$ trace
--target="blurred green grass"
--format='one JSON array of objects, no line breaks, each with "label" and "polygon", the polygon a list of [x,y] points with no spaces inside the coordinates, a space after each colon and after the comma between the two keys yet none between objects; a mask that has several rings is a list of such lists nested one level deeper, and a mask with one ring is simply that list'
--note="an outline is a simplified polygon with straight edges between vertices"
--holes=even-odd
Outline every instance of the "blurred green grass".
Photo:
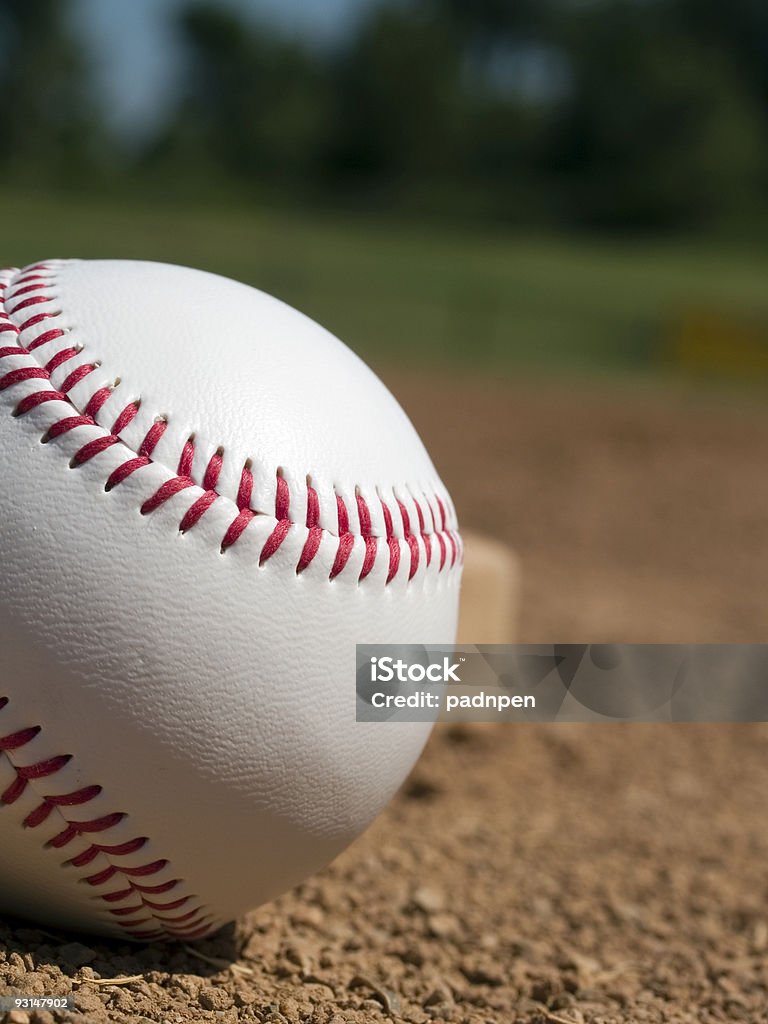
[{"label": "blurred green grass", "polygon": [[655,370],[668,327],[682,311],[714,307],[745,314],[768,309],[764,253],[732,250],[714,242],[672,243],[529,238],[304,212],[266,212],[233,208],[188,208],[172,203],[139,203],[128,195],[123,203],[7,193],[0,198],[3,264],[19,265],[55,256],[152,259],[195,266],[243,280],[283,299],[312,316],[373,362],[445,363],[454,367],[496,372],[517,367],[592,374]]}]

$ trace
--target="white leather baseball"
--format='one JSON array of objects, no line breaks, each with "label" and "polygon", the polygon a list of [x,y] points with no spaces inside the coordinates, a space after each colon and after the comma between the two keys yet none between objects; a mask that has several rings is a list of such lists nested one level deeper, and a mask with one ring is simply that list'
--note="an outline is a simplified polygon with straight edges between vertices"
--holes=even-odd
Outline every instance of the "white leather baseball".
[{"label": "white leather baseball", "polygon": [[366,827],[404,779],[427,739],[428,725],[355,722],[355,643],[451,643],[455,634],[461,550],[452,504],[409,420],[383,385],[345,346],[309,319],[258,290],[201,271],[145,262],[57,260],[0,275],[0,908],[48,923],[140,939],[201,936],[292,886],[325,864]]}]

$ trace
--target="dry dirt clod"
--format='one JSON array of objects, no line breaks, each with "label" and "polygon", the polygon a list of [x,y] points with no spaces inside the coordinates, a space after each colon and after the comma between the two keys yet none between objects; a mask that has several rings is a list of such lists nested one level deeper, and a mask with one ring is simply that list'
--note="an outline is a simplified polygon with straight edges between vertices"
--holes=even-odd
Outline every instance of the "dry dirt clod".
[{"label": "dry dirt clod", "polygon": [[208,1010],[221,1011],[229,1009],[233,1004],[233,1000],[229,993],[224,989],[220,987],[211,987],[200,993],[199,999],[199,1003],[202,1008]]},{"label": "dry dirt clod", "polygon": [[461,928],[459,920],[455,915],[447,913],[439,913],[428,916],[428,928],[431,935],[437,938],[445,938],[457,936],[460,932]]},{"label": "dry dirt clod", "polygon": [[439,888],[432,886],[423,886],[416,889],[413,895],[413,902],[418,908],[428,914],[437,913],[443,910],[446,904],[444,891]]}]

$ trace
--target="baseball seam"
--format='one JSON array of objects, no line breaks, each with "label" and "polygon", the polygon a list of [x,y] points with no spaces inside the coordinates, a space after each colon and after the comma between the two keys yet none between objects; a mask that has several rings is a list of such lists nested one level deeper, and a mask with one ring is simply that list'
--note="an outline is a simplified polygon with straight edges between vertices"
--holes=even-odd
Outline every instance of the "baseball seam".
[{"label": "baseball seam", "polygon": [[[119,888],[94,893],[94,899],[101,901],[114,924],[128,937],[144,940],[200,938],[218,926],[212,914],[193,894],[184,892],[184,881],[178,878],[165,878],[152,884],[142,880],[168,873],[169,861],[160,858],[144,863],[128,863],[149,841],[147,837],[138,836],[112,844],[105,843],[104,839],[129,817],[125,812],[114,812],[83,820],[69,819],[63,811],[68,807],[80,807],[95,800],[102,791],[99,785],[80,786],[67,792],[43,794],[39,792],[38,780],[48,779],[63,772],[73,761],[72,755],[64,754],[23,765],[16,763],[15,754],[30,745],[43,729],[38,725],[21,728],[0,736],[0,751],[13,771],[14,778],[0,795],[0,806],[11,806],[31,792],[39,802],[24,815],[21,825],[28,829],[38,828],[51,819],[58,819],[62,828],[43,845],[48,849],[59,850],[80,838],[89,844],[84,849],[61,862],[61,868],[84,869],[100,857],[108,861],[108,867],[80,877],[79,881],[95,888],[116,882]],[[0,696],[0,713],[11,705],[8,697]],[[175,895],[169,901],[156,899],[175,890]],[[160,916],[174,911],[181,911],[172,917]],[[99,841],[91,841],[90,836],[99,836]]]},{"label": "baseball seam", "polygon": [[[0,368],[6,360],[28,357],[0,377],[0,392],[28,381],[41,382],[39,389],[28,392],[15,407],[14,415],[24,416],[48,402],[63,402],[67,411],[49,424],[43,438],[51,442],[81,427],[95,428],[89,441],[77,449],[69,462],[73,468],[81,466],[118,444],[127,449],[127,457],[112,470],[104,485],[108,492],[148,466],[161,466],[172,475],[140,506],[142,514],[151,514],[180,492],[196,487],[203,490],[188,507],[177,527],[183,534],[194,528],[215,503],[230,501],[217,488],[225,457],[221,446],[211,456],[199,482],[191,477],[196,448],[193,435],[185,442],[175,471],[152,457],[168,426],[168,417],[157,417],[139,445],[131,449],[121,435],[137,416],[141,399],[132,400],[120,411],[108,430],[96,420],[116,386],[99,387],[78,409],[69,393],[98,368],[98,362],[77,362],[82,349],[76,345],[60,348],[45,364],[37,358],[44,347],[67,336],[67,329],[56,323],[61,310],[35,311],[35,307],[55,301],[48,288],[55,283],[55,266],[40,262],[13,273],[0,287],[0,334],[12,333],[15,344],[0,346]],[[384,542],[389,552],[385,586],[408,567],[408,581],[430,566],[433,557],[438,558],[438,573],[461,565],[462,541],[457,531],[450,528],[445,503],[438,494],[410,497],[419,524],[415,530],[405,503],[393,494],[403,536],[397,536],[392,507],[378,495],[386,536],[374,536],[370,503],[357,491],[355,496],[360,533],[352,531],[350,511],[343,497],[334,490],[338,529],[336,535],[320,524],[320,499],[308,476],[306,496],[306,538],[294,570],[298,576],[313,562],[326,535],[338,543],[328,577],[332,581],[352,564],[351,557],[356,541],[361,540],[365,547],[357,583],[366,579],[376,563],[380,542]],[[288,482],[279,469],[275,484],[274,525],[261,548],[258,565],[263,565],[278,551],[292,528],[301,525],[291,518],[292,496]],[[236,544],[253,520],[266,514],[252,507],[253,478],[251,459],[242,466],[235,504],[237,511],[220,542],[221,553]],[[51,375],[64,365],[67,374],[58,388],[53,387]],[[20,325],[10,318],[26,314]]]}]

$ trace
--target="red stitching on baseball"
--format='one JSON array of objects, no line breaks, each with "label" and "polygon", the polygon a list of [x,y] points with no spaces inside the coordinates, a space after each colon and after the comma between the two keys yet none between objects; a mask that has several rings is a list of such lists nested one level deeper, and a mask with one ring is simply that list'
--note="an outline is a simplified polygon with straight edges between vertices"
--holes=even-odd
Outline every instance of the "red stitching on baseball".
[{"label": "red stitching on baseball", "polygon": [[441,532],[447,536],[450,543],[452,552],[451,561],[451,568],[455,565],[458,555],[458,548],[452,532],[447,529],[446,520],[446,510],[444,504],[438,495],[436,499],[440,513],[441,519]]},{"label": "red stitching on baseball", "polygon": [[142,515],[148,514],[154,511],[176,494],[182,490],[195,485],[191,479],[177,476],[167,481],[148,499],[143,504],[140,510]]},{"label": "red stitching on baseball", "polygon": [[391,513],[386,503],[380,498],[380,502],[382,509],[385,523],[386,533],[386,537],[390,552],[389,570],[386,582],[390,583],[398,571],[400,559],[400,547],[394,535],[393,524]]},{"label": "red stitching on baseball", "polygon": [[190,437],[185,443],[180,456],[177,471],[178,475],[183,476],[191,476],[192,468],[194,457],[194,443]]},{"label": "red stitching on baseball", "polygon": [[[66,845],[79,836],[90,833],[104,831],[117,825],[127,816],[122,813],[116,812],[90,821],[71,823],[61,832],[47,842],[46,846],[60,848]],[[80,855],[67,862],[74,864]],[[90,855],[87,862],[94,858]],[[84,854],[90,854],[87,849]]]},{"label": "red stitching on baseball", "polygon": [[86,444],[72,457],[71,464],[74,467],[85,463],[108,448],[117,443],[119,439],[113,436],[109,435],[108,436],[94,439]]},{"label": "red stitching on baseball", "polygon": [[66,394],[97,368],[97,364],[85,364],[78,367],[69,374],[61,385],[59,390]]},{"label": "red stitching on baseball", "polygon": [[116,486],[123,482],[134,472],[139,469],[151,464],[151,460],[146,457],[137,457],[126,462],[117,467],[109,477],[105,486],[105,490],[110,491]]},{"label": "red stitching on baseball", "polygon": [[118,916],[125,916],[139,912],[143,912],[144,908],[142,904],[135,906],[113,908],[108,911],[111,915]]},{"label": "red stitching on baseball", "polygon": [[[17,749],[29,742],[42,731],[40,726],[34,726],[9,735],[5,737],[0,737],[0,751],[4,752]],[[0,709],[4,708],[8,702],[8,698],[2,698],[0,701]]]},{"label": "red stitching on baseball", "polygon": [[[58,771],[71,760],[71,755],[61,755],[33,765],[17,768],[15,779],[0,796],[0,803],[8,805],[14,803],[24,792],[29,781],[44,778]],[[4,749],[0,744],[0,750]]]},{"label": "red stitching on baseball", "polygon": [[127,867],[112,865],[105,869],[83,879],[88,885],[97,886],[121,874],[129,878],[150,876],[159,872],[167,866],[168,860],[161,859],[144,865]]},{"label": "red stitching on baseball", "polygon": [[114,435],[118,435],[131,423],[138,413],[139,409],[138,403],[134,402],[128,404],[117,417],[112,425],[111,432]]},{"label": "red stitching on baseball", "polygon": [[51,376],[43,367],[24,367],[9,372],[0,379],[0,392],[6,389],[24,381],[32,379],[41,379],[48,380]]},{"label": "red stitching on baseball", "polygon": [[[148,900],[144,900],[144,905],[152,909],[165,910],[170,910],[178,908],[187,903],[193,898],[197,898],[190,895],[186,895],[178,899],[165,903],[159,903]],[[117,908],[110,913],[119,913]]]},{"label": "red stitching on baseball", "polygon": [[214,490],[207,491],[190,506],[179,524],[179,531],[184,533],[191,529],[199,520],[218,496]]},{"label": "red stitching on baseball", "polygon": [[31,284],[21,288],[16,287],[14,290],[14,298],[24,294],[34,292],[46,287],[46,283],[42,278],[37,279],[40,283]]},{"label": "red stitching on baseball", "polygon": [[338,547],[335,559],[330,574],[331,581],[343,571],[351,555],[354,544],[354,537],[349,530],[349,518],[347,509],[342,497],[336,494],[338,523]]},{"label": "red stitching on baseball", "polygon": [[[278,550],[287,535],[292,523],[287,519],[283,519],[278,521],[276,526],[270,534],[262,549],[259,564],[262,565]],[[246,509],[238,518],[249,513]],[[234,543],[237,537],[233,537],[230,543]],[[222,549],[225,549],[225,542],[222,542]],[[235,523],[228,532],[227,537],[228,537]],[[247,524],[247,523],[243,525],[243,530]],[[249,514],[253,516],[254,512]]]},{"label": "red stitching on baseball", "polygon": [[56,391],[40,391],[34,392],[27,396],[18,403],[14,411],[15,416],[22,415],[38,405],[50,401],[60,401],[64,399],[63,395]]},{"label": "red stitching on baseball", "polygon": [[[187,894],[164,904],[145,898],[145,894],[157,895],[174,890],[182,881],[175,878],[159,884],[145,886],[133,880],[154,876],[165,868],[169,861],[161,859],[131,866],[117,863],[81,879],[94,888],[119,876],[128,887],[109,893],[98,894],[98,898],[110,906],[108,910],[116,924],[132,937],[158,939],[199,937],[209,931],[214,921],[204,906],[195,906],[184,914],[166,919],[159,913],[179,907],[198,897]],[[58,812],[65,827],[44,844],[48,849],[62,849],[79,837],[107,833],[126,819],[125,813],[115,812],[84,820],[68,820],[66,808],[85,806],[103,791],[99,785],[90,785],[65,793],[43,794],[38,797],[40,801],[23,819],[22,826],[32,831]],[[52,778],[72,762],[72,755],[62,754],[27,765],[16,765],[10,756],[36,739],[43,729],[35,724],[0,736],[0,755],[6,757],[15,777],[0,796],[0,806],[8,806],[18,801],[31,785]],[[101,856],[113,861],[136,854],[148,843],[147,837],[139,836],[116,843],[103,842],[90,844],[86,849],[63,861],[61,866],[85,867]],[[152,923],[151,935],[135,932],[136,920],[121,920],[130,913],[147,911],[151,918],[141,923]],[[127,908],[111,906],[138,898],[141,904]],[[10,704],[9,698],[3,695],[0,699],[0,713]],[[200,914],[204,915],[182,929],[177,926]]]},{"label": "red stitching on baseball", "polygon": [[283,476],[278,472],[276,483],[275,517],[278,521],[290,519],[290,494],[287,482]]},{"label": "red stitching on baseball", "polygon": [[[149,842],[146,837],[138,837],[120,844],[114,845],[93,844],[81,853],[70,859],[67,863],[76,867],[84,866],[90,863],[101,853],[111,856],[125,856],[136,852]],[[81,827],[76,830],[76,834],[80,834],[86,830]],[[111,827],[110,824],[104,827]],[[57,845],[53,843],[49,845]]]},{"label": "red stitching on baseball", "polygon": [[46,312],[36,314],[21,324],[17,329],[19,334],[23,333],[47,319],[52,319],[57,317],[61,314],[57,312]]},{"label": "red stitching on baseball", "polygon": [[220,476],[223,462],[223,452],[217,451],[210,459],[204,473],[202,486],[206,490],[215,490],[217,484]]},{"label": "red stitching on baseball", "polygon": [[154,423],[147,433],[138,450],[138,454],[141,456],[151,457],[153,451],[167,429],[167,420],[161,419]]},{"label": "red stitching on baseball", "polygon": [[237,506],[241,511],[250,508],[253,489],[253,475],[251,469],[250,463],[246,462],[241,472],[241,476],[236,501]]},{"label": "red stitching on baseball", "polygon": [[93,394],[89,400],[84,410],[84,415],[95,419],[102,407],[111,396],[112,392],[112,388],[108,387],[102,387]]},{"label": "red stitching on baseball", "polygon": [[51,329],[51,330],[44,332],[28,345],[29,352],[31,352],[53,340],[57,340],[59,338],[64,336],[66,332],[60,329]]},{"label": "red stitching on baseball", "polygon": [[34,305],[50,301],[49,297],[46,295],[36,295],[26,299],[17,305],[10,308],[7,311],[9,315],[14,315],[18,312]]},{"label": "red stitching on baseball", "polygon": [[145,894],[161,894],[170,891],[178,885],[182,881],[178,879],[174,879],[164,883],[149,886],[140,884],[133,882],[129,889],[107,894],[102,894],[101,898],[108,902],[116,902],[122,899],[126,898],[127,894],[134,892]]},{"label": "red stitching on baseball", "polygon": [[425,547],[426,557],[426,565],[430,566],[432,552],[429,536],[425,530],[425,522],[423,513],[420,505],[418,501],[414,498],[414,504],[416,508],[419,525],[419,530]]},{"label": "red stitching on baseball", "polygon": [[397,501],[404,527],[404,536],[411,552],[411,564],[409,572],[409,580],[413,578],[418,568],[419,562],[419,550],[417,538],[411,532],[409,514],[403,502],[398,499]]},{"label": "red stitching on baseball", "polygon": [[[236,518],[230,525],[221,543],[221,551],[224,552],[237,541],[256,514],[251,510],[246,508],[241,510]],[[265,554],[267,544],[262,550],[261,557],[262,562],[272,554],[274,550],[270,550],[268,554]],[[275,551],[281,541],[278,541],[274,549]]]},{"label": "red stitching on baseball", "polygon": [[47,432],[47,438],[52,439],[61,436],[77,426],[86,425],[95,425],[93,420],[89,417],[76,415],[58,421],[52,425]]},{"label": "red stitching on baseball", "polygon": [[80,350],[74,347],[70,347],[62,350],[57,353],[45,363],[44,367],[48,374],[52,374],[60,366],[65,362],[73,358],[78,355]]},{"label": "red stitching on baseball", "polygon": [[[445,507],[439,496],[435,495],[442,523],[438,526],[434,512],[429,504],[434,533],[428,533],[419,501],[413,499],[419,522],[418,534],[413,531],[406,505],[395,496],[403,527],[402,539],[396,535],[389,505],[380,498],[389,555],[386,583],[392,582],[402,562],[401,541],[408,546],[410,557],[408,580],[413,579],[421,564],[431,565],[433,535],[440,548],[439,572],[446,566],[450,546],[452,568],[459,559],[460,543],[448,526]],[[185,512],[178,528],[183,534],[196,525],[221,495],[217,489],[223,468],[224,452],[220,447],[208,460],[201,483],[204,491]],[[287,479],[278,470],[275,493],[275,525],[262,546],[258,564],[263,565],[281,547],[293,524],[290,515],[292,498]],[[242,469],[235,503],[239,512],[227,529],[220,545],[223,552],[236,543],[258,513],[251,505],[255,483],[249,461]],[[168,427],[166,418],[157,418],[138,446],[137,454],[112,471],[104,487],[108,492],[152,461],[153,453]],[[179,492],[197,484],[192,475],[195,449],[193,437],[182,448],[176,476],[163,484],[141,507],[142,514],[150,514]],[[11,314],[52,299],[46,290],[51,281],[46,264],[40,264],[41,274],[25,271],[14,283]],[[116,417],[109,435],[86,442],[73,456],[69,464],[78,467],[117,443],[120,435],[139,414],[139,400],[128,403]],[[45,440],[55,439],[80,426],[99,426],[95,419],[115,389],[102,386],[89,398],[82,414],[75,409],[49,428]],[[65,363],[76,358],[81,350],[73,345],[57,352],[42,366],[15,367],[0,378],[0,391],[29,380],[50,380],[50,375]],[[325,530],[321,525],[317,492],[307,480],[307,536],[295,570],[299,575],[312,563],[320,548]],[[50,399],[68,403],[67,393],[94,371],[98,363],[84,363],[74,368],[56,391],[36,392],[21,399],[13,413],[20,417]],[[328,578],[332,580],[347,568],[357,536],[350,529],[348,511],[342,497],[336,494],[338,530],[335,538],[336,552]],[[380,539],[373,534],[370,511],[363,496],[356,496],[361,537],[366,547],[358,579],[361,583],[374,569]],[[66,331],[56,327],[42,333],[27,346],[0,348],[0,358],[12,355],[29,355],[34,349],[64,336]],[[36,312],[19,327],[3,318],[0,327],[17,335],[60,312]],[[1,298],[0,315],[5,315]],[[28,296],[15,302],[22,293]]]},{"label": "red stitching on baseball", "polygon": [[370,511],[366,501],[361,495],[357,495],[357,505],[362,537],[364,538],[366,551],[359,577],[359,581],[363,580],[373,568],[378,548],[378,539],[372,535]]}]

